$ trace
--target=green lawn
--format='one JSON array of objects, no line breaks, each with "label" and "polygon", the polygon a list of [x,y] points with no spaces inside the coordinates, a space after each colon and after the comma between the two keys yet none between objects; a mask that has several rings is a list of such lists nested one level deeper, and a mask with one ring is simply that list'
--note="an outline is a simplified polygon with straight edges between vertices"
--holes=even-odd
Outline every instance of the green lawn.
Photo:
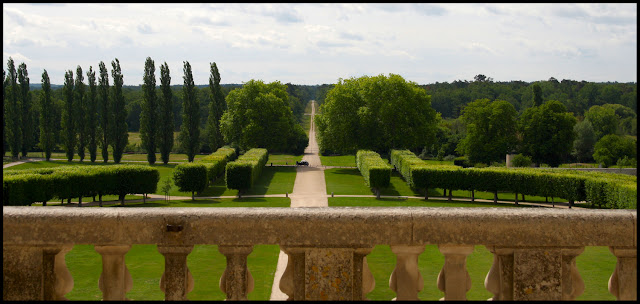
[{"label": "green lawn", "polygon": [[302,160],[303,154],[299,155],[285,154],[271,154],[270,152],[266,165],[269,166],[272,164],[275,165],[295,165],[297,160],[298,161]]},{"label": "green lawn", "polygon": [[[327,194],[331,194],[332,192],[336,195],[372,195],[376,194],[366,185],[364,179],[358,169],[335,168],[337,169],[329,169],[325,170],[325,179]],[[380,189],[381,196],[417,196],[424,197],[424,191],[415,191],[410,188],[398,172],[392,171],[389,187]],[[451,197],[458,198],[471,198],[471,192],[464,190],[454,190]],[[482,199],[493,200],[494,195],[490,192],[486,192],[476,191],[474,195],[476,199]],[[497,199],[507,201],[514,201],[515,197],[515,193],[499,192]],[[429,196],[434,197],[445,197],[443,189],[434,188],[429,190]],[[526,201],[531,202],[544,202],[546,197],[530,196],[525,196]],[[554,202],[567,202],[567,200],[558,198],[554,198]],[[522,194],[517,198],[522,202]],[[551,197],[548,201],[551,202]]]},{"label": "green lawn", "polygon": [[326,156],[320,155],[321,164],[324,166],[333,166],[352,167],[356,167],[355,159],[355,155],[350,155],[330,156]]}]

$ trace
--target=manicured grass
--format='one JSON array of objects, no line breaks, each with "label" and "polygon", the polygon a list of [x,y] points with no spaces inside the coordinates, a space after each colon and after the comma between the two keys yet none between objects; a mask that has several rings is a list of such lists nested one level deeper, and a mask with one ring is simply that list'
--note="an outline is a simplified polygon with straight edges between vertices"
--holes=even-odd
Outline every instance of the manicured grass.
[{"label": "manicured grass", "polygon": [[327,194],[350,195],[371,195],[372,191],[366,186],[365,182],[358,169],[352,169],[338,168],[336,169],[330,169],[324,170]]},{"label": "manicured grass", "polygon": [[[285,197],[268,197],[248,198],[244,197],[242,198],[226,198],[218,199],[174,200],[166,201],[162,200],[148,201],[146,203],[140,202],[135,202],[125,203],[125,207],[290,207],[290,199]],[[112,205],[111,207],[122,207],[119,205]]]},{"label": "manicured grass", "polygon": [[350,155],[330,156],[326,156],[320,155],[321,164],[324,166],[333,166],[352,167],[356,167],[355,156],[356,155]]},{"label": "manicured grass", "polygon": [[506,204],[497,204],[482,202],[458,201],[434,200],[415,199],[411,198],[407,199],[397,198],[385,198],[377,199],[374,197],[329,197],[328,199],[329,207],[345,207],[349,206],[370,207],[513,207],[532,208],[531,206]]},{"label": "manicured grass", "polygon": [[296,161],[300,161],[302,159],[303,155],[299,155],[285,154],[271,154],[270,152],[266,165],[269,166],[272,164],[275,165],[295,165]]},{"label": "manicured grass", "polygon": [[[120,162],[137,161],[147,162],[147,157],[146,153],[142,153],[128,154],[124,153]],[[172,162],[185,162],[189,160],[186,154],[181,154],[171,153],[169,161]],[[55,152],[51,154],[51,159],[62,159],[66,161],[67,158],[65,152]],[[29,152],[26,157],[40,158],[44,158],[44,154],[41,152]],[[162,163],[161,154],[156,152],[156,164]],[[103,163],[103,159],[99,150],[96,159],[96,163],[98,162]],[[87,151],[84,158],[83,163],[90,163],[90,157]],[[112,153],[109,153],[108,163],[114,163]],[[201,158],[208,155],[200,154],[195,154],[194,159]],[[79,156],[75,153],[73,159],[75,161],[79,161]]]},{"label": "manicured grass", "polygon": [[[159,287],[160,279],[164,270],[164,258],[157,250],[157,245],[137,245],[133,245],[125,257],[125,262],[132,277],[133,285],[126,297],[132,300],[164,300],[164,294]],[[217,245],[195,245],[192,251],[187,258],[187,263],[194,280],[194,290],[186,296],[191,300],[224,300],[227,296],[219,289],[219,280],[226,266],[226,258],[218,250]],[[102,293],[98,287],[98,282],[102,269],[101,257],[94,249],[94,245],[76,245],[66,256],[67,265],[74,280],[74,289],[65,296],[71,300],[102,300]],[[247,263],[255,283],[254,291],[248,294],[249,300],[269,300],[279,253],[279,245],[255,245],[252,252],[248,257]]]}]

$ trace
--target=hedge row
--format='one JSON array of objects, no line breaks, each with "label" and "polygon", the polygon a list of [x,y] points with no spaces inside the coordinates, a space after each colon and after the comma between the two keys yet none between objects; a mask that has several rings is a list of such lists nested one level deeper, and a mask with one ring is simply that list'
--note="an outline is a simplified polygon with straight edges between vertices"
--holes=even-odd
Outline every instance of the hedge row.
[{"label": "hedge row", "polygon": [[367,150],[359,150],[356,155],[356,162],[357,166],[365,180],[366,183],[369,187],[377,189],[384,188],[389,186],[392,167],[383,160],[378,153]]},{"label": "hedge row", "polygon": [[228,162],[236,158],[236,154],[235,149],[231,148],[222,147],[215,152],[198,160],[191,163],[185,163],[177,165],[174,169],[173,174],[173,178],[174,182],[179,189],[179,191],[192,192],[192,199],[194,198],[195,192],[200,192],[204,190],[209,182],[220,176],[224,173],[225,167]]},{"label": "hedge row", "polygon": [[47,202],[55,198],[64,200],[65,199],[79,198],[98,195],[101,199],[103,195],[118,195],[122,203],[126,194],[147,193],[156,192],[159,175],[158,170],[147,166],[122,164],[124,165],[96,166],[66,166],[54,168],[19,170],[7,170],[3,172],[3,205],[30,205],[35,202]]},{"label": "hedge row", "polygon": [[197,163],[201,163],[205,165],[207,172],[207,180],[212,181],[216,178],[224,174],[227,163],[236,159],[237,155],[235,149],[232,148],[222,147],[212,154],[202,158],[196,160]]},{"label": "hedge row", "polygon": [[267,149],[257,148],[249,150],[235,161],[227,163],[225,173],[226,183],[226,187],[230,189],[244,190],[252,187],[254,183],[260,175],[268,159],[268,153]]},{"label": "hedge row", "polygon": [[604,208],[637,209],[637,178],[633,176],[593,172],[583,172],[575,170],[568,170],[564,171],[526,168],[468,168],[464,169],[457,166],[431,166],[422,161],[408,150],[392,150],[391,155],[392,163],[405,179],[410,186],[417,189],[436,188],[459,190],[471,190],[491,192],[505,191],[528,195],[563,198],[572,201],[587,201]]}]

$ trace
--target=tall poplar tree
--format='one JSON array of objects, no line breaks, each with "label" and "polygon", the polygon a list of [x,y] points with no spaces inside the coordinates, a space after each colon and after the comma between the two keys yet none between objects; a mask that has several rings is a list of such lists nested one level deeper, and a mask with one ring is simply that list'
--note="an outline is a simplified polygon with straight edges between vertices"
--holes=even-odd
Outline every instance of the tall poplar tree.
[{"label": "tall poplar tree", "polygon": [[54,105],[51,96],[51,91],[50,80],[46,68],[42,75],[42,79],[41,83],[42,87],[40,103],[40,135],[39,142],[40,146],[44,152],[46,161],[49,161],[51,156],[52,151],[55,144],[55,135],[56,129],[54,117]]},{"label": "tall poplar tree", "polygon": [[76,76],[74,90],[74,102],[75,124],[76,132],[78,136],[77,147],[77,152],[81,162],[84,160],[85,154],[85,150],[87,143],[87,131],[86,127],[87,123],[85,115],[88,109],[85,96],[85,84],[83,83],[84,77],[82,69],[78,64],[76,71]]},{"label": "tall poplar tree", "polygon": [[28,75],[27,67],[25,63],[21,63],[18,68],[17,74],[18,73],[20,104],[22,136],[22,140],[21,151],[22,157],[26,157],[28,152],[32,147],[34,143],[34,129],[33,108],[31,100],[31,94],[29,85],[30,83]]},{"label": "tall poplar tree", "polygon": [[538,83],[534,83],[532,87],[533,95],[533,106],[537,107],[538,106],[542,105],[543,101],[542,91],[541,87]]},{"label": "tall poplar tree", "polygon": [[113,102],[112,106],[113,118],[111,125],[112,129],[111,135],[112,137],[113,158],[115,163],[120,163],[125,146],[128,144],[128,130],[126,121],[127,113],[125,106],[124,98],[122,90],[123,82],[123,78],[119,61],[117,58],[112,63],[112,70],[113,86],[112,90]]},{"label": "tall poplar tree", "polygon": [[140,135],[142,143],[147,152],[147,159],[150,165],[156,163],[156,157],[155,153],[156,149],[156,141],[158,134],[158,130],[157,126],[158,122],[158,105],[155,88],[156,90],[155,68],[154,61],[148,56],[145,63],[145,69],[142,88],[143,92],[143,99],[140,116]]},{"label": "tall poplar tree", "polygon": [[192,162],[196,154],[199,150],[199,143],[200,109],[195,90],[191,67],[188,61],[185,61],[183,70],[184,72],[183,81],[184,79],[183,92],[182,123],[180,137],[180,144],[185,151],[188,157],[188,161]]},{"label": "tall poplar tree", "polygon": [[110,92],[108,71],[103,61],[99,62],[99,70],[100,76],[98,90],[98,131],[100,133],[101,153],[103,158],[103,162],[107,163],[109,158],[108,147],[111,139],[110,132],[111,127],[110,125],[112,113],[111,115],[109,96]]},{"label": "tall poplar tree", "polygon": [[89,89],[87,97],[87,111],[84,116],[86,118],[86,122],[88,142],[88,149],[90,157],[90,162],[95,162],[97,155],[97,127],[98,123],[96,119],[98,109],[96,97],[97,95],[96,80],[96,76],[95,72],[91,65],[89,71],[87,72],[88,82]]},{"label": "tall poplar tree", "polygon": [[220,120],[226,107],[224,96],[221,89],[220,82],[221,78],[215,61],[210,66],[211,71],[210,72],[209,84],[210,92],[210,101],[209,114],[207,124],[207,131],[209,143],[212,151],[216,151],[219,148],[224,145],[223,138],[220,129]]},{"label": "tall poplar tree", "polygon": [[168,164],[170,153],[173,147],[174,141],[173,97],[170,85],[171,80],[169,67],[166,62],[160,66],[160,74],[161,72],[160,80],[161,96],[159,105],[160,109],[160,126],[158,142],[162,160],[164,164]]},{"label": "tall poplar tree", "polygon": [[76,139],[74,109],[74,86],[73,71],[69,69],[65,74],[65,80],[63,88],[64,104],[61,120],[61,126],[63,134],[63,143],[68,161],[72,161],[76,144]]},{"label": "tall poplar tree", "polygon": [[8,70],[8,74],[6,79],[7,95],[6,115],[7,139],[11,152],[12,158],[18,158],[22,145],[22,136],[21,111],[19,96],[19,88],[17,82],[17,73],[13,59],[10,57],[7,64]]}]

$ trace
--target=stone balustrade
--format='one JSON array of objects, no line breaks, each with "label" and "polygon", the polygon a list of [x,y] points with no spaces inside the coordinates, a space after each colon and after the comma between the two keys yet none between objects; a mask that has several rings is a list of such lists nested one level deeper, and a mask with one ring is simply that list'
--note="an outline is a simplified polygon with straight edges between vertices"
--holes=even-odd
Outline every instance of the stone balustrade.
[{"label": "stone balustrade", "polygon": [[[158,244],[158,251],[165,257],[165,269],[160,285],[166,300],[186,300],[195,283],[185,261],[195,244],[219,245],[219,250],[226,258],[226,268],[220,280],[220,287],[229,300],[245,300],[255,284],[247,266],[247,257],[257,244],[278,244],[289,256],[288,264],[280,283],[281,290],[293,300],[361,300],[376,286],[365,258],[375,245],[387,244],[398,259],[388,285],[397,295],[397,300],[415,300],[425,284],[435,284],[444,294],[444,300],[465,300],[471,283],[465,261],[475,245],[485,245],[494,255],[493,264],[484,281],[494,300],[573,300],[585,290],[575,262],[586,246],[608,246],[618,260],[609,282],[609,291],[620,300],[637,300],[637,210],[589,210],[497,208],[232,208],[125,208],[3,207],[3,300],[61,300],[74,286],[64,258],[74,244],[93,244],[103,259],[99,286],[105,300],[126,300],[125,293],[133,286],[131,277],[123,258],[133,244]],[[418,270],[417,261],[426,244],[436,244],[445,258],[437,282],[425,282]]]}]

